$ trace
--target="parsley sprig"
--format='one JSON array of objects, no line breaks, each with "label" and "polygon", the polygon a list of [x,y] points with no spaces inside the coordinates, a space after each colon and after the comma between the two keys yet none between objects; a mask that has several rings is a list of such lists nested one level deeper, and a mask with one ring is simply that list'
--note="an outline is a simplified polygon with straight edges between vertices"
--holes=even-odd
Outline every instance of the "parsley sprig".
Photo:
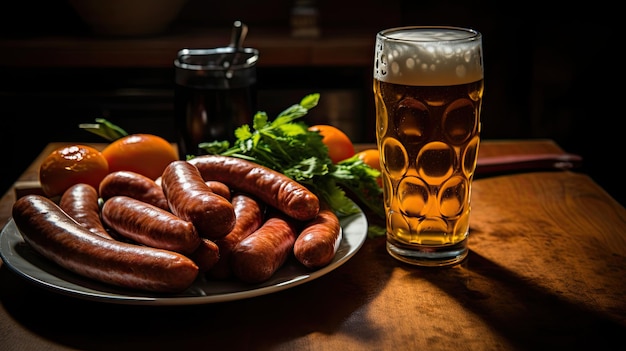
[{"label": "parsley sprig", "polygon": [[289,107],[279,114],[274,120],[270,120],[265,112],[259,111],[254,115],[252,127],[244,124],[235,130],[236,139],[232,147],[228,141],[216,141],[200,143],[199,147],[208,154],[216,154],[241,158],[255,162],[280,172],[306,186],[329,204],[339,217],[357,213],[359,209],[346,193],[346,191],[355,196],[374,214],[383,218],[382,191],[376,182],[379,171],[370,167],[356,156],[335,164],[331,160],[326,146],[322,141],[322,137],[318,131],[309,131],[307,125],[298,119],[306,115],[309,110],[317,106],[320,97],[318,93],[305,96],[300,102]]}]

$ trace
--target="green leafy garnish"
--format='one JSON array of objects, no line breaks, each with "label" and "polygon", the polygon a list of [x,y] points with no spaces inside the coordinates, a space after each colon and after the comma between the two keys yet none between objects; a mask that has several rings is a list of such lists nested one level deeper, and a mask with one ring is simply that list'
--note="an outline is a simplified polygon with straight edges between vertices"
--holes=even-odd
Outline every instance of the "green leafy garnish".
[{"label": "green leafy garnish", "polygon": [[109,141],[114,141],[129,134],[125,130],[103,118],[95,118],[96,123],[87,123],[79,124],[79,128],[80,128],[104,138]]},{"label": "green leafy garnish", "polygon": [[[297,120],[318,104],[320,94],[311,94],[304,97],[299,104],[294,104],[282,112],[271,122],[266,113],[259,111],[254,115],[252,128],[248,125],[243,125],[236,129],[235,134],[236,139],[232,147],[228,141],[217,141],[200,143],[199,147],[208,154],[212,154],[236,157],[252,161],[282,173],[304,185],[329,204],[339,217],[357,213],[359,209],[346,193],[355,196],[373,213],[383,218],[382,192],[375,179],[380,175],[379,171],[370,167],[356,156],[335,164],[330,159],[326,145],[322,141],[322,137],[318,131],[309,131],[306,124]],[[195,157],[189,154],[188,158]]]},{"label": "green leafy garnish", "polygon": [[367,236],[370,238],[374,238],[384,236],[386,235],[386,228],[382,226],[378,225],[369,225],[368,227]]}]

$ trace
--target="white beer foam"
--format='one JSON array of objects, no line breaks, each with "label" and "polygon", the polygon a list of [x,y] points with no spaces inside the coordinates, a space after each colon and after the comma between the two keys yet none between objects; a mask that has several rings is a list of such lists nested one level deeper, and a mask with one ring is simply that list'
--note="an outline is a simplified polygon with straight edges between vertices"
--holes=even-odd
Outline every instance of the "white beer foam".
[{"label": "white beer foam", "polygon": [[419,30],[413,30],[407,28],[377,33],[374,68],[374,78],[384,82],[416,86],[431,86],[454,85],[469,83],[477,81],[483,78],[481,40],[481,34],[453,28],[430,28]]}]

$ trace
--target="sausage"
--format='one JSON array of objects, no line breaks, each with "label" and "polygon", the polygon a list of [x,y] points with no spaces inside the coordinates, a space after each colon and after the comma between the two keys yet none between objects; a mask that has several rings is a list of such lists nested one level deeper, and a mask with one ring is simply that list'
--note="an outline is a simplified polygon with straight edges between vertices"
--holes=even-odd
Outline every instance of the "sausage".
[{"label": "sausage", "polygon": [[236,216],[236,224],[232,231],[222,238],[215,240],[215,244],[219,247],[220,255],[220,260],[208,272],[210,277],[218,279],[225,279],[232,276],[230,261],[232,250],[240,241],[251,234],[259,228],[263,222],[264,218],[264,204],[251,196],[243,193],[234,193],[231,201],[233,205]]},{"label": "sausage", "polygon": [[83,226],[93,233],[108,239],[113,239],[104,226],[100,217],[100,209],[98,192],[94,186],[84,183],[77,183],[68,188],[62,195],[59,201],[59,207],[79,224]]},{"label": "sausage", "polygon": [[18,229],[26,242],[37,252],[58,265],[75,273],[101,282],[122,287],[160,293],[180,293],[190,287],[198,276],[198,266],[189,258],[176,252],[137,245],[104,238],[93,233],[77,223],[50,199],[40,195],[27,195],[16,200],[12,209],[12,216]]},{"label": "sausage", "polygon": [[230,189],[226,184],[222,183],[223,182],[208,180],[210,181],[205,181],[205,182],[213,192],[221,196],[230,201],[232,200],[231,195]]},{"label": "sausage", "polygon": [[203,179],[196,167],[186,161],[179,160],[171,163],[166,167],[162,175],[162,187],[170,208],[173,213],[183,219],[193,223],[201,237],[205,237],[212,240],[220,238],[226,235],[233,229],[236,219],[234,209],[231,203],[223,197],[213,193]]},{"label": "sausage", "polygon": [[114,196],[122,195],[131,197],[153,205],[168,211],[170,210],[166,199],[162,189],[155,181],[148,177],[138,173],[130,171],[116,171],[110,173],[104,177],[99,186],[99,195],[105,201]]},{"label": "sausage", "polygon": [[299,262],[309,269],[319,268],[328,265],[332,260],[336,253],[342,238],[342,231],[339,220],[335,213],[327,206],[323,205],[317,217],[304,225],[303,229],[298,236],[294,244],[294,255]]},{"label": "sausage", "polygon": [[155,206],[127,196],[113,196],[104,202],[101,213],[103,222],[118,234],[137,243],[143,244],[152,247],[174,251],[184,254],[189,254],[196,250],[200,244],[200,238],[193,224],[180,218],[169,212]]},{"label": "sausage", "polygon": [[[231,199],[231,191],[229,187],[225,184],[221,182],[209,180],[210,181],[205,181],[205,182],[213,192],[219,195],[220,195],[230,201]],[[160,175],[155,181],[155,183],[159,186],[163,185],[162,184],[162,178]]]},{"label": "sausage", "polygon": [[313,219],[319,211],[319,200],[317,196],[304,186],[281,173],[247,160],[234,157],[215,155],[200,155],[187,161],[197,167],[205,180],[216,180],[224,183],[232,189],[241,191],[256,196],[262,201],[293,218],[304,221]]},{"label": "sausage", "polygon": [[206,238],[201,238],[201,242],[197,249],[190,255],[188,256],[198,265],[200,273],[205,273],[214,267],[216,263],[220,261],[220,251],[218,245],[214,242]]},{"label": "sausage", "polygon": [[297,235],[297,228],[294,220],[278,212],[273,212],[266,220],[259,229],[241,241],[233,250],[231,256],[231,266],[234,276],[247,283],[260,283],[269,279],[287,260],[292,252],[294,243]]}]

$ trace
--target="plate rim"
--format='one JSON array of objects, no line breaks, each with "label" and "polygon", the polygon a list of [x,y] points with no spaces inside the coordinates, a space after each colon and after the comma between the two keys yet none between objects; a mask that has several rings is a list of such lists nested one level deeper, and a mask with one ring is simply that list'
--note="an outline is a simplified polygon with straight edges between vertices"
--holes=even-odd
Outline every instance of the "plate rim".
[{"label": "plate rim", "polygon": [[[333,271],[342,265],[358,252],[367,238],[368,224],[367,218],[361,209],[355,204],[359,212],[347,216],[339,217],[342,233],[338,254],[343,248],[348,250],[342,255],[336,255],[331,263],[318,269],[310,271],[303,267],[294,267],[301,272],[296,275],[283,277],[275,283],[274,277],[267,281],[260,284],[250,285],[242,290],[224,293],[191,296],[187,295],[161,296],[147,292],[129,290],[95,281],[91,284],[100,285],[104,287],[121,291],[120,293],[99,290],[63,279],[72,276],[77,277],[78,281],[89,284],[89,278],[82,277],[61,267],[56,266],[53,262],[45,262],[61,272],[63,276],[55,276],[51,273],[44,271],[18,252],[15,247],[27,245],[11,216],[0,233],[0,257],[4,265],[19,276],[34,285],[59,294],[85,300],[117,304],[174,306],[175,305],[193,305],[219,303],[246,299],[278,292],[312,281]],[[198,289],[202,290],[200,284],[208,282],[201,273],[198,278],[188,290]],[[211,280],[209,284],[225,285],[223,281]],[[286,266],[296,264],[295,258],[291,257]],[[290,267],[283,266],[277,273],[282,272]],[[65,282],[65,285],[55,284],[56,280]],[[31,251],[42,260],[47,260],[35,252]],[[233,282],[229,282],[244,286],[242,282]]]}]

